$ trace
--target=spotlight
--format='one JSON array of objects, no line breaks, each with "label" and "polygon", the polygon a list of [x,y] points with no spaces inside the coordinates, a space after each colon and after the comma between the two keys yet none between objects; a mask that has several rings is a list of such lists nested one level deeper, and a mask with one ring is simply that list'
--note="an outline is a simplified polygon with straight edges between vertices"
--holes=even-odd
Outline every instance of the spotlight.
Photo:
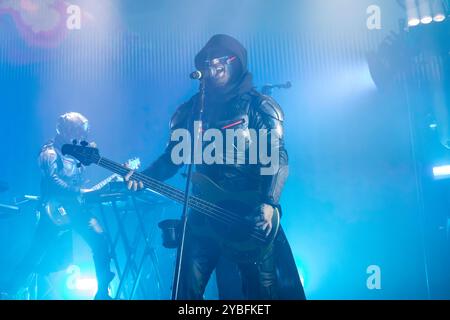
[{"label": "spotlight", "polygon": [[446,17],[445,14],[444,6],[441,0],[432,0],[431,7],[433,15],[433,20],[436,22],[440,22],[444,21]]},{"label": "spotlight", "polygon": [[430,16],[423,16],[420,21],[421,21],[422,24],[428,24],[432,22],[433,20],[434,19]]},{"label": "spotlight", "polygon": [[444,14],[438,14],[434,16],[433,20],[436,22],[441,22],[445,20],[446,18]]},{"label": "spotlight", "polygon": [[429,0],[419,0],[418,5],[419,11],[421,18],[421,23],[424,24],[428,24],[432,22],[433,20],[431,10],[431,6]]},{"label": "spotlight", "polygon": [[412,18],[408,20],[408,26],[413,27],[419,25],[421,21],[419,20],[421,19],[416,18]]},{"label": "spotlight", "polygon": [[416,5],[415,0],[406,0],[405,3],[408,20],[408,26],[413,27],[419,25],[420,23],[419,13]]},{"label": "spotlight", "polygon": [[433,167],[433,174],[435,178],[449,178],[450,176],[450,165],[446,165],[442,166],[439,166]]},{"label": "spotlight", "polygon": [[76,290],[83,291],[95,291],[97,288],[97,280],[94,278],[77,278],[75,282],[75,286]]}]

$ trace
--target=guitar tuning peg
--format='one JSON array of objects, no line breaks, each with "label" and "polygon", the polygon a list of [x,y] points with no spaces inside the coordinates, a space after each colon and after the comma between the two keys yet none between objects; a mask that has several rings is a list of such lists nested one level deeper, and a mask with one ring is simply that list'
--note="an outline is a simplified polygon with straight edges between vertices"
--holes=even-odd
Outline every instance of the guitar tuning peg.
[{"label": "guitar tuning peg", "polygon": [[72,144],[75,145],[79,144],[78,143],[76,139],[74,139],[73,141],[72,139]]},{"label": "guitar tuning peg", "polygon": [[81,141],[80,144],[81,146],[86,147],[90,144],[86,141]]}]

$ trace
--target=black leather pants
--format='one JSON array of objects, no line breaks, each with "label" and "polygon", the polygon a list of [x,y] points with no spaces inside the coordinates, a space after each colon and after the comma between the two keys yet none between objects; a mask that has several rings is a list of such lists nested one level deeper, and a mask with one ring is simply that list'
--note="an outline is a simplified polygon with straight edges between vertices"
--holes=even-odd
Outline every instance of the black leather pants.
[{"label": "black leather pants", "polygon": [[[183,300],[199,300],[203,299],[204,292],[212,273],[216,267],[221,254],[219,245],[214,241],[210,239],[193,235],[188,232],[186,236],[185,250],[182,265],[179,293],[178,299]],[[277,280],[273,247],[258,263],[239,263],[238,266],[242,281],[242,289],[245,299],[258,300],[271,300],[278,299]],[[240,284],[230,283],[230,286],[235,286]]]}]

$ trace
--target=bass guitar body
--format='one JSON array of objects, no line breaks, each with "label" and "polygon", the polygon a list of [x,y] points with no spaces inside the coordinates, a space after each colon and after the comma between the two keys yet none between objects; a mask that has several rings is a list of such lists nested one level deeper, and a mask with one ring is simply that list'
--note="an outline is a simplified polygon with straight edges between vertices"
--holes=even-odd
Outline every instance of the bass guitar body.
[{"label": "bass guitar body", "polygon": [[275,209],[272,219],[272,229],[269,235],[266,236],[263,232],[255,228],[255,224],[252,220],[256,209],[261,203],[261,197],[259,192],[255,191],[243,191],[235,192],[223,189],[206,176],[199,173],[194,173],[192,179],[195,192],[195,196],[192,201],[196,199],[200,202],[204,200],[215,205],[214,210],[200,215],[194,210],[191,214],[192,216],[189,221],[189,229],[195,234],[202,237],[209,238],[219,244],[224,255],[236,262],[254,262],[264,255],[272,244],[278,232],[280,224],[280,215],[278,209]]},{"label": "bass guitar body", "polygon": [[70,223],[70,217],[67,211],[65,206],[59,201],[55,200],[50,200],[42,204],[41,210],[41,214],[44,213],[56,227],[64,227],[69,225]]}]

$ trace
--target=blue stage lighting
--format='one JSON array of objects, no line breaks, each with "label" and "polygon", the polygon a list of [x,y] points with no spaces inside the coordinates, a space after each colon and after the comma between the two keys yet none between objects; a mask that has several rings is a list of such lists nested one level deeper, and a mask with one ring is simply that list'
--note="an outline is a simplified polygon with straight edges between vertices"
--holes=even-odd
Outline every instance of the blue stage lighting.
[{"label": "blue stage lighting", "polygon": [[97,280],[94,278],[79,278],[75,280],[75,288],[80,291],[91,291],[95,292],[97,288]]}]

